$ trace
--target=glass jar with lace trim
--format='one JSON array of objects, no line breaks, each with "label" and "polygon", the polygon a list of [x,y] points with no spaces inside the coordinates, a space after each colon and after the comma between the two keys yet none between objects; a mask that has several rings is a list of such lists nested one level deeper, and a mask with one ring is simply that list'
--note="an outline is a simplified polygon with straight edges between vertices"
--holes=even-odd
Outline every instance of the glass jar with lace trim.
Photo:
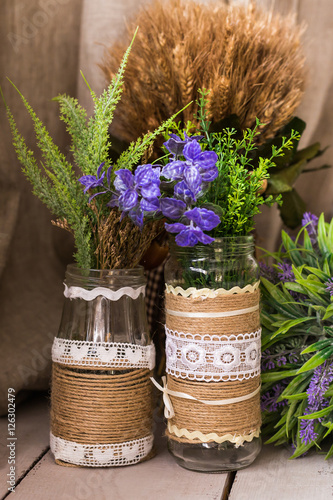
[{"label": "glass jar with lace trim", "polygon": [[67,267],[64,294],[65,298],[62,317],[58,335],[54,340],[52,351],[53,366],[51,404],[51,449],[58,464],[63,465],[69,464],[81,466],[98,467],[121,466],[134,464],[148,458],[152,452],[153,439],[152,428],[152,385],[150,379],[155,363],[155,349],[149,335],[145,304],[145,279],[143,268],[107,270],[83,270],[74,265]]},{"label": "glass jar with lace trim", "polygon": [[209,245],[197,245],[193,247],[179,247],[174,242],[170,242],[170,257],[165,266],[166,292],[165,296],[166,328],[166,369],[167,375],[163,390],[167,423],[168,447],[178,464],[188,469],[205,472],[218,472],[241,469],[251,464],[261,450],[260,427],[260,337],[261,333],[259,317],[259,269],[253,254],[254,245],[252,236],[219,238]]}]

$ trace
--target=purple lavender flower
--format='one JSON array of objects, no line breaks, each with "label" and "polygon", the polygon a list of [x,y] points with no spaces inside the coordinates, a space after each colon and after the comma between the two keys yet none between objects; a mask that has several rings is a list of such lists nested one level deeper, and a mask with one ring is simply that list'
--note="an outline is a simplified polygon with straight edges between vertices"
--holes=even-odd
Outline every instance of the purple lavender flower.
[{"label": "purple lavender flower", "polygon": [[288,384],[287,380],[277,384],[272,387],[271,390],[262,395],[261,400],[261,410],[263,411],[274,412],[286,405],[288,401],[284,400],[277,402],[277,400],[284,390]]},{"label": "purple lavender flower", "polygon": [[262,352],[261,365],[262,371],[265,371],[270,370],[275,368],[275,364],[272,358],[271,350],[267,349],[266,350]]},{"label": "purple lavender flower", "polygon": [[328,291],[329,292],[331,297],[333,296],[333,278],[330,278],[329,280],[325,282],[326,287],[326,291]]},{"label": "purple lavender flower", "polygon": [[285,365],[287,362],[287,358],[284,356],[279,356],[276,361],[278,366],[280,367]]},{"label": "purple lavender flower", "polygon": [[[308,401],[308,405],[304,412],[304,417],[327,407],[329,400],[324,396],[329,387],[329,385],[333,380],[333,363],[329,364],[326,360],[324,363],[315,369],[307,391]],[[308,444],[316,440],[318,435],[314,430],[315,423],[321,419],[302,419],[300,423],[300,431],[299,433],[301,440],[304,444]]]},{"label": "purple lavender flower", "polygon": [[[100,174],[105,162],[102,162],[99,166],[97,170],[97,175],[95,176],[91,175],[87,175],[83,176],[78,179],[81,184],[85,186],[84,193],[86,193],[91,189],[99,187],[101,187],[105,188],[104,183],[105,176],[105,172],[103,172],[101,176]],[[92,195],[89,199],[89,203],[96,195],[107,193],[108,189],[101,191]],[[110,175],[112,168],[113,167],[109,167],[108,172],[108,179],[110,179]]]},{"label": "purple lavender flower", "polygon": [[306,227],[306,229],[310,238],[311,243],[313,244],[317,243],[317,235],[318,217],[315,215],[310,213],[310,212],[306,212],[303,214],[302,225],[304,227]]},{"label": "purple lavender flower", "polygon": [[[299,435],[302,442],[302,443],[307,444],[311,443],[311,442],[315,441],[318,436],[314,429],[315,421],[315,419],[304,419],[300,421],[300,428]],[[311,413],[307,408],[304,413],[304,415]]]},{"label": "purple lavender flower", "polygon": [[188,196],[195,202],[198,194],[202,191],[203,184],[213,181],[218,175],[218,171],[216,164],[218,158],[216,153],[212,151],[201,151],[201,148],[197,141],[191,141],[184,146],[183,155],[185,157],[185,161],[176,160],[171,162],[163,168],[162,175],[169,180],[183,182],[182,186],[175,187],[175,192],[179,198],[184,199],[185,190],[188,190]]},{"label": "purple lavender flower", "polygon": [[281,270],[278,273],[278,277],[281,282],[293,282],[295,281],[295,277],[292,269],[292,265],[291,264],[287,262],[282,262],[284,263],[279,263],[277,267]]},{"label": "purple lavender flower", "polygon": [[178,136],[175,134],[171,133],[169,134],[170,138],[163,144],[169,152],[173,154],[175,159],[179,158],[177,157],[181,155],[182,155],[184,147],[187,143],[194,141],[198,141],[204,137],[201,135],[194,136],[190,137],[185,133],[184,134],[184,140],[183,140]]},{"label": "purple lavender flower", "polygon": [[276,270],[272,267],[268,265],[263,262],[259,262],[260,272],[260,276],[263,277],[272,283],[275,284],[278,282]]}]

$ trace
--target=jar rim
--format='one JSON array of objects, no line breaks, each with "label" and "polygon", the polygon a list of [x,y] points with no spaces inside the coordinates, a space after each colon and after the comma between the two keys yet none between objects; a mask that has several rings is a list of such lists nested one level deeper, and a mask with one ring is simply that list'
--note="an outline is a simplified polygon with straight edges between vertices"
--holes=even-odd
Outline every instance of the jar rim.
[{"label": "jar rim", "polygon": [[134,278],[144,276],[144,270],[143,266],[137,266],[134,268],[110,269],[86,269],[79,267],[77,263],[67,264],[66,274],[74,277],[81,278],[96,278],[119,277],[125,277],[130,276]]}]

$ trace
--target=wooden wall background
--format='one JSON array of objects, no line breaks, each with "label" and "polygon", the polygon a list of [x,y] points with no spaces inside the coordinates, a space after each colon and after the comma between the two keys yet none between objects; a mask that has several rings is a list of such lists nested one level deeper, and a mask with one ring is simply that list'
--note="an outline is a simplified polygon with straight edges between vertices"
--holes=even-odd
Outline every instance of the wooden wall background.
[{"label": "wooden wall background", "polygon": [[[72,245],[71,238],[50,224],[51,215],[32,194],[30,186],[23,176],[13,150],[3,104],[0,103],[0,350],[0,413],[6,411],[7,387],[13,387],[23,395],[26,390],[48,388],[51,341],[57,330],[61,312],[64,271],[67,263],[71,261]],[[19,128],[31,147],[35,142],[30,120],[17,94],[6,79],[6,75],[14,82],[36,110],[63,151],[68,152],[69,141],[63,126],[58,119],[58,108],[51,98],[60,93],[75,95],[90,109],[89,96],[79,73],[80,68],[92,87],[100,93],[105,83],[97,64],[102,60],[105,45],[111,44],[120,34],[128,17],[133,15],[140,5],[147,0],[58,0],[2,0],[0,22],[0,84],[16,118]],[[319,140],[324,147],[333,145],[333,23],[330,0],[257,0],[259,4],[283,13],[292,8],[300,21],[305,21],[308,26],[304,39],[309,75],[307,91],[297,114],[308,123],[302,142],[303,147]],[[308,209],[317,214],[324,210],[328,219],[333,216],[333,169],[313,174],[303,175],[297,183],[298,190],[308,204]],[[258,219],[258,231],[261,245],[272,249],[276,244],[281,226],[278,214],[274,209],[267,209]],[[330,147],[320,161],[333,165],[333,149]],[[245,3],[249,0],[228,0]]]}]

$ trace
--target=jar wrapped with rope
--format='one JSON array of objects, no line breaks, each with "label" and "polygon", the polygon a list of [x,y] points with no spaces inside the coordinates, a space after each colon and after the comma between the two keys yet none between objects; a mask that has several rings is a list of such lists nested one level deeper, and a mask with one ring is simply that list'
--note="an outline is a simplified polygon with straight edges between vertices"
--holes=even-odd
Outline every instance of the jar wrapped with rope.
[{"label": "jar wrapped with rope", "polygon": [[179,464],[188,469],[209,472],[235,470],[248,466],[255,458],[261,449],[260,430],[261,421],[260,410],[260,356],[259,275],[258,266],[253,256],[254,245],[252,236],[218,238],[211,244],[192,247],[180,247],[171,243],[171,255],[165,267],[166,295],[166,367],[167,377],[163,389],[166,406],[168,446],[171,453]]},{"label": "jar wrapped with rope", "polygon": [[150,379],[155,362],[155,349],[150,340],[145,308],[145,281],[143,268],[107,270],[82,270],[71,264],[66,271],[65,302],[58,337],[54,339],[52,354],[53,367],[51,405],[51,448],[57,463],[62,465],[98,467],[121,466],[135,464],[152,456],[153,443],[152,424],[152,385]]}]

